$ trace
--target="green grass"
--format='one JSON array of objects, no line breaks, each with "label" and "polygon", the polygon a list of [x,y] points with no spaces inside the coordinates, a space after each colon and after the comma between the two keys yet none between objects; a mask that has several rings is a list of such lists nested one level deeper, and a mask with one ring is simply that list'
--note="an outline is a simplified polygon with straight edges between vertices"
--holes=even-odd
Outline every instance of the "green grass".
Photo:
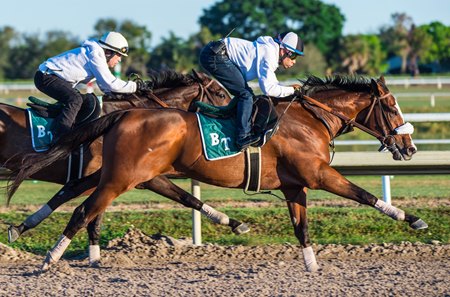
[{"label": "green grass", "polygon": [[[308,211],[311,238],[314,243],[358,244],[407,241],[428,243],[435,239],[445,243],[450,243],[450,209],[447,204],[450,191],[449,176],[439,175],[435,176],[397,176],[391,180],[393,204],[402,200],[417,201],[417,206],[404,209],[415,215],[419,216],[429,224],[429,229],[416,231],[409,228],[406,223],[395,221],[379,213],[370,207],[360,206],[356,203],[350,202],[347,207],[310,207]],[[230,202],[230,207],[219,208],[231,217],[247,223],[251,228],[251,233],[241,236],[233,235],[228,227],[215,225],[203,218],[202,235],[204,242],[216,243],[224,245],[251,245],[291,243],[296,245],[297,241],[294,236],[287,209],[284,202],[266,195],[247,196],[240,190],[230,190],[202,184],[202,199],[213,205],[218,202]],[[102,232],[102,243],[104,247],[109,240],[123,235],[133,225],[148,234],[160,233],[178,238],[191,236],[191,211],[187,209],[174,209],[112,212],[107,213]],[[36,228],[25,234],[11,246],[36,253],[42,254],[52,246],[68,222],[71,214],[57,211]],[[42,182],[25,181],[12,203],[18,207],[32,204],[40,205],[46,202],[49,195],[57,190],[59,186]],[[146,191],[132,190],[116,200],[115,204],[167,203],[167,199]],[[381,178],[377,176],[357,177],[349,178],[376,195],[381,196]],[[17,210],[0,213],[0,221],[17,224],[23,221],[30,213]],[[74,239],[68,254],[78,254],[84,250],[87,244],[86,235],[84,229]],[[233,208],[232,201],[270,201],[270,208]],[[322,191],[310,191],[310,201],[343,199]],[[6,225],[0,223],[0,242],[6,243]],[[190,179],[177,179],[176,183],[189,191]],[[437,200],[437,205],[424,207],[430,199]],[[439,205],[439,199],[443,199],[443,203]],[[72,204],[79,204],[81,199]]]},{"label": "green grass", "polygon": [[[450,176],[446,175],[416,176],[396,176],[391,179],[391,194],[394,199],[412,199],[443,198],[448,197],[450,190]],[[21,186],[11,201],[11,205],[40,205],[48,201],[62,186],[45,182],[35,181],[25,181]],[[284,203],[272,196],[260,194],[251,196],[245,195],[241,189],[226,189],[201,183],[201,199],[212,203],[217,202],[250,201],[269,201],[275,204],[281,204]],[[168,199],[146,190],[132,190],[122,195],[113,202],[114,204],[159,203],[173,203]],[[375,195],[381,198],[382,194],[382,184],[380,176],[350,176],[348,179]],[[324,191],[314,191],[310,190],[307,199],[316,200],[335,199],[339,197]],[[174,179],[174,183],[178,185],[182,188],[190,192],[190,179]],[[69,203],[71,205],[79,205],[84,198],[79,198]],[[0,187],[4,187],[7,183],[4,181],[0,181]],[[273,191],[277,196],[282,194],[278,191]]]},{"label": "green grass", "polygon": [[[450,234],[450,208],[446,207],[430,209],[406,209],[412,213],[418,215],[429,224],[429,229],[416,231],[410,229],[406,223],[393,220],[368,207],[360,208],[339,208],[317,207],[309,209],[310,234],[312,241],[319,244],[335,243],[344,244],[358,244],[392,242],[397,243],[404,241],[430,243],[433,239],[449,244]],[[202,218],[202,237],[204,242],[215,243],[223,245],[254,245],[291,243],[298,244],[288,217],[287,207],[274,207],[261,209],[223,209],[229,216],[247,223],[251,229],[250,233],[240,236],[233,235],[228,227],[215,225]],[[105,246],[109,240],[124,235],[129,228],[135,226],[148,235],[159,233],[179,238],[191,236],[191,212],[187,210],[159,210],[140,212],[119,212],[107,213],[103,228],[101,245]],[[62,232],[71,214],[66,213],[55,213],[42,224],[25,234],[16,242],[12,244],[13,247],[39,254],[44,254],[54,243]],[[84,230],[74,238],[68,252],[77,254],[85,250],[87,245],[86,234]],[[18,222],[25,219],[26,215],[18,213],[2,213],[0,219],[6,222]],[[6,243],[6,225],[0,225],[0,241]]]}]

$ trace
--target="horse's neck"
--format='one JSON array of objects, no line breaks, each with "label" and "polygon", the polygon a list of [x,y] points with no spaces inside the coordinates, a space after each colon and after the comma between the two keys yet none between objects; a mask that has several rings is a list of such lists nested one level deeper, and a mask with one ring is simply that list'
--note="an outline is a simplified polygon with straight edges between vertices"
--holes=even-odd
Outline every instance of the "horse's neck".
[{"label": "horse's neck", "polygon": [[361,92],[355,92],[349,91],[339,90],[332,94],[327,94],[327,92],[321,92],[316,94],[313,98],[326,105],[333,109],[335,111],[347,117],[352,119],[356,117],[360,112],[370,105],[371,101],[371,96],[369,93]]},{"label": "horse's neck", "polygon": [[[312,98],[329,107],[336,113],[338,113],[350,119],[355,119],[359,113],[367,107],[370,103],[370,95],[362,92],[352,92],[340,91],[331,95],[329,92],[321,92],[311,95]],[[331,136],[335,137],[345,124],[342,119],[319,107],[313,107],[316,113],[319,117],[313,116],[314,119],[322,124],[316,125],[310,125],[310,129],[315,129],[315,127],[322,127],[325,120],[327,129]],[[287,106],[287,104],[283,104],[278,107],[278,113],[282,113]],[[303,107],[298,106],[293,108],[299,113],[306,112]],[[311,120],[306,120],[301,116],[294,118],[303,123]],[[307,112],[312,112],[307,108],[306,108]]]}]

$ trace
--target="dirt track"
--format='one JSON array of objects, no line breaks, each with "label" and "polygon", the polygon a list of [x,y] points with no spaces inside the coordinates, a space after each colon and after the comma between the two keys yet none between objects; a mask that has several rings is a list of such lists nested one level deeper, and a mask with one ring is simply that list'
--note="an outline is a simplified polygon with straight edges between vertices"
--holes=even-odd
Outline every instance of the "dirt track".
[{"label": "dirt track", "polygon": [[359,246],[339,245],[314,246],[321,269],[318,273],[306,273],[298,245],[279,245],[252,247],[235,246],[225,247],[215,245],[193,246],[187,241],[182,241],[163,236],[146,236],[138,230],[132,230],[125,237],[111,241],[107,249],[102,252],[102,265],[98,268],[87,267],[87,259],[63,259],[48,272],[41,274],[39,270],[43,257],[16,251],[0,243],[0,296],[178,296],[450,296],[450,245],[443,245],[437,242],[429,245],[409,243]]}]

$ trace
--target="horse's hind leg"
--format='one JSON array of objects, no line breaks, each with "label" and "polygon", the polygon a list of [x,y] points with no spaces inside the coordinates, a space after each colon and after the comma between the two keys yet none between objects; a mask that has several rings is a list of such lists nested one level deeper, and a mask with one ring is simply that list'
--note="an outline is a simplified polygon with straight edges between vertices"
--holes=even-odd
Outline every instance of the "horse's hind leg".
[{"label": "horse's hind leg", "polygon": [[296,190],[281,189],[286,198],[290,216],[294,229],[295,235],[299,241],[303,248],[303,255],[307,271],[312,272],[318,271],[319,267],[316,261],[315,255],[310,242],[308,230],[307,209],[306,199],[307,189],[303,187],[300,191]]},{"label": "horse's hind leg", "polygon": [[316,171],[319,175],[316,183],[311,183],[313,184],[312,188],[325,190],[340,196],[348,198],[363,204],[365,204],[373,207],[382,213],[396,220],[408,222],[409,226],[414,229],[423,229],[429,227],[424,221],[417,217],[409,214],[398,208],[386,203],[363,189],[352,183],[335,170],[326,164]]},{"label": "horse's hind leg", "polygon": [[142,189],[147,189],[166,197],[185,206],[199,211],[204,215],[215,223],[229,226],[235,234],[241,234],[246,233],[250,230],[247,225],[229,217],[225,214],[216,210],[212,207],[201,201],[172,182],[165,176],[158,176],[150,180],[138,185],[137,188]]},{"label": "horse's hind leg", "polygon": [[11,243],[18,239],[24,232],[37,226],[55,210],[63,204],[83,194],[93,190],[97,186],[99,179],[100,171],[95,172],[95,173],[80,179],[73,180],[64,185],[51,199],[36,212],[26,218],[24,222],[17,226],[10,225],[8,229],[8,241]]}]

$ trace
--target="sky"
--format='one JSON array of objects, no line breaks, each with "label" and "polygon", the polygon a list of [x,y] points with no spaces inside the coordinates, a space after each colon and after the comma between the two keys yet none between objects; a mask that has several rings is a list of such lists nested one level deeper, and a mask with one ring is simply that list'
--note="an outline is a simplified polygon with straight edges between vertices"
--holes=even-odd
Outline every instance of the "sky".
[{"label": "sky", "polygon": [[[43,34],[52,30],[61,30],[69,32],[83,40],[94,34],[94,25],[100,18],[112,18],[118,21],[131,20],[137,24],[146,27],[153,35],[151,45],[155,46],[160,42],[162,37],[168,37],[171,31],[177,36],[185,39],[190,35],[199,31],[198,19],[203,14],[203,10],[212,6],[218,0],[168,0],[164,1],[144,0],[123,1],[87,0],[68,1],[50,0],[37,1],[33,0],[23,0],[21,1],[3,1],[0,11],[0,29],[5,26],[10,26],[20,33]],[[381,26],[391,24],[391,14],[396,13],[404,13],[411,16],[416,25],[428,24],[433,21],[438,21],[450,27],[450,0],[322,0],[324,3],[337,5],[346,19],[343,31],[344,35],[362,33],[377,33]]]}]

